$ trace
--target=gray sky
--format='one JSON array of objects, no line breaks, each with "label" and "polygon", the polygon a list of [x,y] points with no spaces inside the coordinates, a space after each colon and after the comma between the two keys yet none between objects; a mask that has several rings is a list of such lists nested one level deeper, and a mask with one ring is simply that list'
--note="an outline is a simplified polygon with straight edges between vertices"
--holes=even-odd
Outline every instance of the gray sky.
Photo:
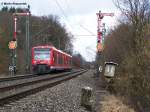
[{"label": "gray sky", "polygon": [[31,8],[31,13],[35,15],[41,16],[42,15],[49,15],[51,14],[58,15],[60,18],[61,23],[66,26],[67,31],[72,33],[73,34],[75,38],[74,43],[73,42],[75,52],[80,52],[85,58],[85,59],[89,61],[94,60],[96,49],[96,43],[97,37],[95,36],[76,36],[79,35],[92,35],[90,34],[96,35],[97,33],[97,20],[96,13],[100,10],[103,12],[113,12],[115,13],[115,17],[105,17],[102,21],[106,23],[106,27],[109,28],[111,28],[117,24],[117,21],[116,21],[119,15],[119,12],[114,5],[112,0],[1,0],[1,2],[26,2],[30,4]]}]

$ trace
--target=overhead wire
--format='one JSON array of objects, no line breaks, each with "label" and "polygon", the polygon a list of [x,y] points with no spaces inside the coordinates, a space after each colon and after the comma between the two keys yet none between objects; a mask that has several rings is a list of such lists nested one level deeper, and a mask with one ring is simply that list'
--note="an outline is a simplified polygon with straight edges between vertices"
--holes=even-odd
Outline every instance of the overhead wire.
[{"label": "overhead wire", "polygon": [[[80,23],[78,21],[77,23],[80,27],[88,32],[93,35],[95,35],[95,34],[85,27]],[[69,7],[68,2],[69,1],[65,0],[66,2],[66,4],[69,10],[71,10],[70,5]]]},{"label": "overhead wire", "polygon": [[[69,21],[68,17],[65,12],[63,8],[61,6],[57,0],[55,0],[56,3],[59,8],[62,12],[68,23],[71,27],[72,27],[72,26]],[[83,29],[92,35],[92,36],[95,35],[95,34],[88,29],[83,26],[83,25],[78,22],[76,23]],[[66,0],[66,4],[68,9],[71,10],[71,9],[68,4],[67,0]],[[82,36],[81,34],[80,36]],[[75,36],[75,35],[74,34],[74,36]]]},{"label": "overhead wire", "polygon": [[[65,18],[63,18],[67,21],[71,28],[73,28],[68,21],[69,21],[68,18],[63,9],[60,5],[57,0],[55,0],[56,4],[62,12],[62,13]],[[34,37],[32,38],[37,37],[51,27],[49,24],[48,26],[43,29],[39,32],[35,34],[31,37]]]},{"label": "overhead wire", "polygon": [[86,36],[84,37],[89,36],[94,36],[95,37],[97,35],[73,35],[76,36],[84,36],[82,37]]},{"label": "overhead wire", "polygon": [[88,29],[84,27],[84,26],[79,23],[79,26],[88,32],[93,35],[96,35]]},{"label": "overhead wire", "polygon": [[73,29],[73,28],[69,21],[68,17],[65,12],[63,8],[61,6],[57,0],[55,0],[56,5],[58,6],[62,13],[65,18],[64,18],[71,28]]}]

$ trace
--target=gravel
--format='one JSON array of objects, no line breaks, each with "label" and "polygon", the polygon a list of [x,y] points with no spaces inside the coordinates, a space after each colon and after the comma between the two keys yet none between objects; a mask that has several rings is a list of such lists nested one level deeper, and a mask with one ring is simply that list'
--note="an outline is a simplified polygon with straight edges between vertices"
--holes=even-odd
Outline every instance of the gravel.
[{"label": "gravel", "polygon": [[98,103],[101,97],[101,95],[105,94],[105,91],[101,91],[96,88],[98,88],[97,83],[98,80],[94,80],[96,79],[92,78],[93,74],[93,71],[89,70],[89,71],[78,77],[65,82],[55,86],[51,88],[49,88],[45,90],[32,95],[28,96],[27,97],[11,103],[6,105],[2,107],[0,107],[0,112],[90,112],[84,108],[85,107],[80,106],[80,102],[81,92],[82,87],[88,86],[92,88],[93,88],[93,108],[98,112],[100,108],[99,107],[99,103]]}]

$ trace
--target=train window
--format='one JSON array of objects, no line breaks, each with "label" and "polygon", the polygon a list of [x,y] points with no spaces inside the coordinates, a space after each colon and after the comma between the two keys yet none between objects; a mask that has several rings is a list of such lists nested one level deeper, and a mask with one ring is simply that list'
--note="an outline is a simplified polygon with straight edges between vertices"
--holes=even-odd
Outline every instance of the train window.
[{"label": "train window", "polygon": [[67,57],[65,57],[65,63],[67,66]]},{"label": "train window", "polygon": [[64,56],[64,64],[66,65],[67,64],[66,61],[66,56]]},{"label": "train window", "polygon": [[72,63],[72,61],[70,57],[69,59],[69,65],[73,64]]},{"label": "train window", "polygon": [[35,48],[34,51],[34,59],[37,60],[50,60],[50,48]]},{"label": "train window", "polygon": [[69,65],[72,65],[72,57],[71,60],[71,64]]},{"label": "train window", "polygon": [[61,55],[59,53],[59,64],[61,64]]},{"label": "train window", "polygon": [[65,61],[65,56],[64,55],[63,60],[64,64],[63,62],[64,66],[66,64]]},{"label": "train window", "polygon": [[69,57],[69,65],[71,65],[71,59]]},{"label": "train window", "polygon": [[60,54],[60,64],[62,64],[62,54]]},{"label": "train window", "polygon": [[68,59],[68,66],[69,64],[69,57]]},{"label": "train window", "polygon": [[66,59],[66,64],[68,64],[67,61],[67,56]]},{"label": "train window", "polygon": [[71,59],[71,66],[72,64],[72,57]]},{"label": "train window", "polygon": [[62,62],[63,66],[65,62],[64,59],[64,55],[62,55]]},{"label": "train window", "polygon": [[57,52],[54,51],[54,64],[57,64],[58,59],[57,56]]},{"label": "train window", "polygon": [[55,51],[54,54],[54,63],[57,64],[57,55]]},{"label": "train window", "polygon": [[59,55],[56,51],[57,59],[57,64],[59,64]]},{"label": "train window", "polygon": [[69,66],[69,58],[67,58],[67,63]]},{"label": "train window", "polygon": [[59,52],[59,59],[58,57],[59,61],[59,64],[62,64],[62,56]]},{"label": "train window", "polygon": [[60,54],[58,52],[58,64],[60,64]]},{"label": "train window", "polygon": [[68,60],[68,64],[69,66],[70,59],[69,57]]},{"label": "train window", "polygon": [[61,55],[60,59],[61,59],[60,63],[61,62],[60,64],[63,64],[63,55],[61,53],[60,57]]}]

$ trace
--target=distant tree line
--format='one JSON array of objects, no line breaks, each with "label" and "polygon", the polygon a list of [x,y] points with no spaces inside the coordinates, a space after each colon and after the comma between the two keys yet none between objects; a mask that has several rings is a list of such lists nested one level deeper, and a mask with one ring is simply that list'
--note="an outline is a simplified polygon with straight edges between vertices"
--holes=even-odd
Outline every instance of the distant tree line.
[{"label": "distant tree line", "polygon": [[1,12],[7,12],[11,13],[20,12],[26,12],[28,9],[23,8],[25,9],[21,8],[10,7],[10,8],[6,6],[4,6],[3,8],[2,6]]}]

